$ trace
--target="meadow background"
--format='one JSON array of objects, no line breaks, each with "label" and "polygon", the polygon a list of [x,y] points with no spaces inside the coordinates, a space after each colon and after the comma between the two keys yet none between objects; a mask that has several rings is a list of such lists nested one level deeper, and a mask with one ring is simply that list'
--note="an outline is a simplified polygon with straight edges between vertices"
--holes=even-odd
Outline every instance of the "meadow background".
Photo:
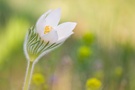
[{"label": "meadow background", "polygon": [[[36,64],[32,79],[31,90],[135,90],[135,0],[0,0],[0,90],[21,90],[23,85],[26,67],[27,63],[23,51],[23,44],[25,35],[28,29],[35,24],[40,15],[49,9],[61,8],[62,12],[61,23],[67,21],[74,21],[78,23],[74,31],[75,32],[63,45],[52,52],[46,55]],[[94,82],[89,86],[93,88],[98,87],[100,88],[96,89],[91,89],[87,87],[87,81],[92,78],[99,80]],[[100,82],[100,85],[96,84]]]}]

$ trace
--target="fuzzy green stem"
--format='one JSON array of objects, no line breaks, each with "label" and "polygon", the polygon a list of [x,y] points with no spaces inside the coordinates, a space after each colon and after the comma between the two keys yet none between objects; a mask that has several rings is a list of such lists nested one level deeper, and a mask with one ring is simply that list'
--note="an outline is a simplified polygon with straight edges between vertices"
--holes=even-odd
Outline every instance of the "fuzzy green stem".
[{"label": "fuzzy green stem", "polygon": [[23,90],[29,90],[31,80],[34,67],[35,63],[34,65],[34,62],[28,61],[27,70],[26,71],[25,80],[23,88]]}]

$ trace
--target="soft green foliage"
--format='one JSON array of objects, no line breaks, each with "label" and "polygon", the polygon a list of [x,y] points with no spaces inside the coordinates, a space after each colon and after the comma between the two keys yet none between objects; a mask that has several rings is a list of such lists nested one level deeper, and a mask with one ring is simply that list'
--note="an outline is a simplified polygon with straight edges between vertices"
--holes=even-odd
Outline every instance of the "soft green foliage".
[{"label": "soft green foliage", "polygon": [[24,39],[24,37],[26,33],[26,31],[29,25],[27,21],[22,19],[16,18],[12,18],[12,20],[11,18],[7,24],[6,28],[3,29],[3,31],[5,30],[5,32],[3,32],[1,33],[0,38],[0,43],[1,41],[0,48],[0,55],[1,53],[0,58],[0,65],[3,61],[3,60],[7,58],[13,51],[18,50],[22,43]]}]

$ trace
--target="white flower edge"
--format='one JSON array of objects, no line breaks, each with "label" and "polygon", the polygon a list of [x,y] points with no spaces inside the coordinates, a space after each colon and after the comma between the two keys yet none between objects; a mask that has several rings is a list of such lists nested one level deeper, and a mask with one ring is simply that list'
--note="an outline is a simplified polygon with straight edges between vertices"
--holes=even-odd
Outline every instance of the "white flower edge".
[{"label": "white flower edge", "polygon": [[30,60],[29,53],[28,55],[27,49],[28,37],[28,32],[25,37],[23,48],[24,52],[25,55],[27,60]]}]

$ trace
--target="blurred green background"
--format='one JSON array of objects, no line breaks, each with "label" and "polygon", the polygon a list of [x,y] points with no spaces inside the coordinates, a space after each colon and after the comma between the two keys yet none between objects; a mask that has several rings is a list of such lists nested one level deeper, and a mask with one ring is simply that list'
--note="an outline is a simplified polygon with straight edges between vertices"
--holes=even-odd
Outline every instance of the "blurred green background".
[{"label": "blurred green background", "polygon": [[27,62],[23,52],[23,44],[25,35],[28,29],[35,24],[39,16],[49,9],[62,8],[62,14],[61,21],[60,23],[68,21],[74,21],[78,23],[74,31],[76,33],[66,41],[63,45],[52,52],[46,55],[36,64],[32,79],[31,90],[135,90],[135,27],[135,0],[0,0],[0,90],[21,90],[23,85],[25,73]]}]

